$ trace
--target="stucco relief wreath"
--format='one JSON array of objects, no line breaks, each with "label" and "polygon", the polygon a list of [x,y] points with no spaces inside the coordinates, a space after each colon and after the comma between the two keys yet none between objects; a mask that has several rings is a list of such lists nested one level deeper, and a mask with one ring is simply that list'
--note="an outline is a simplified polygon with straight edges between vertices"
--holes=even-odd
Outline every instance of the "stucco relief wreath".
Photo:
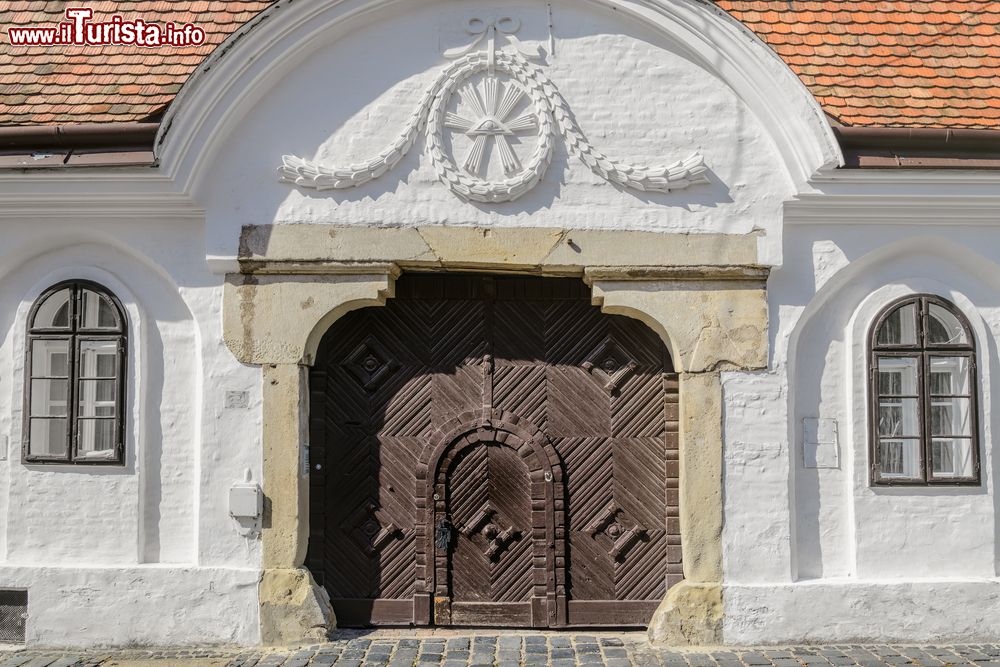
[{"label": "stucco relief wreath", "polygon": [[[376,179],[395,167],[408,153],[421,133],[426,131],[426,149],[439,179],[462,199],[483,203],[512,202],[527,193],[541,180],[552,158],[557,126],[570,151],[599,176],[622,187],[648,192],[667,192],[707,181],[703,157],[696,153],[671,165],[650,167],[615,161],[594,148],[578,127],[557,87],[540,69],[518,53],[510,54],[494,49],[493,36],[499,27],[522,53],[522,45],[512,36],[516,28],[504,30],[502,24],[510,18],[487,24],[491,49],[464,55],[443,70],[427,90],[397,138],[377,155],[365,161],[344,166],[328,166],[294,156],[284,155],[279,170],[280,180],[316,190],[345,189],[360,186]],[[502,179],[481,178],[479,172],[486,142],[493,137],[506,177]],[[449,152],[445,136],[445,128],[465,133],[474,142],[464,165],[460,167]],[[522,166],[510,147],[508,136],[535,129],[535,145]],[[461,89],[479,118],[470,119],[448,111],[449,100]],[[530,111],[516,118],[508,118],[512,110],[526,95]],[[473,88],[467,81],[486,71],[482,89]],[[510,80],[502,83],[495,72],[505,73]]]}]

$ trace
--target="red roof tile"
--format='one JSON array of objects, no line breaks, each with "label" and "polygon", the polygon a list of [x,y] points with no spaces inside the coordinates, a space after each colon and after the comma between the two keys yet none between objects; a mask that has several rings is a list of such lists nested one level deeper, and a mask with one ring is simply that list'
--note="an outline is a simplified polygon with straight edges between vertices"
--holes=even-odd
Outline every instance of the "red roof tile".
[{"label": "red roof tile", "polygon": [[188,76],[207,55],[233,32],[268,5],[272,0],[117,0],[101,0],[75,4],[93,9],[94,21],[107,20],[115,13],[127,20],[139,19],[156,23],[194,24],[206,30],[206,40],[201,46],[149,48],[133,46],[13,46],[5,30],[13,25],[36,26],[56,24],[65,20],[66,2],[54,0],[5,0],[0,12],[0,125],[126,122],[146,119],[160,112],[172,99]]},{"label": "red roof tile", "polygon": [[[1000,129],[1000,2],[945,0],[926,2],[850,2],[846,0],[717,0],[717,4],[758,34],[797,73],[830,115],[845,125]],[[206,30],[206,43],[196,47],[145,49],[138,47],[14,47],[4,33],[0,38],[0,125],[126,122],[150,118],[167,105],[196,66],[225,38],[269,4],[271,0],[100,0],[87,3],[97,20],[112,14],[154,22],[194,23]],[[63,21],[66,3],[56,0],[7,0],[0,11],[0,31],[13,25],[36,26]]]},{"label": "red roof tile", "polygon": [[805,1],[771,0],[757,1],[717,0],[717,4],[750,28],[788,63],[818,100],[827,113],[845,125],[859,126],[1000,129],[1000,2],[956,0],[924,2],[850,2],[845,0]]}]

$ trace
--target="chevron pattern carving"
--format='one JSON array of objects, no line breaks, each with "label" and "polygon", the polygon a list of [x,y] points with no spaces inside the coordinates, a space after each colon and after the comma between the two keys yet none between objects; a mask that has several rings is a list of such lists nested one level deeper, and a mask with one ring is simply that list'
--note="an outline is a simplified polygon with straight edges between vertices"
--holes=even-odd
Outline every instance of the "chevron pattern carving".
[{"label": "chevron pattern carving", "polygon": [[[577,280],[431,275],[400,278],[395,297],[383,308],[357,310],[338,320],[324,339],[311,377],[311,537],[307,564],[331,595],[341,624],[433,622],[536,626],[644,624],[668,587],[682,578],[678,510],[677,383],[667,351],[657,336],[638,321],[604,314],[590,304],[587,288]],[[520,440],[502,433],[505,426],[491,418],[471,426],[479,435],[460,437],[453,452],[445,442],[439,470],[429,469],[432,444],[460,415],[511,415],[528,429]],[[544,463],[524,442],[548,442]],[[442,519],[446,546],[440,551],[431,540]],[[549,482],[565,490],[544,495]],[[435,498],[421,495],[431,482]],[[555,539],[555,556],[546,546]]]}]

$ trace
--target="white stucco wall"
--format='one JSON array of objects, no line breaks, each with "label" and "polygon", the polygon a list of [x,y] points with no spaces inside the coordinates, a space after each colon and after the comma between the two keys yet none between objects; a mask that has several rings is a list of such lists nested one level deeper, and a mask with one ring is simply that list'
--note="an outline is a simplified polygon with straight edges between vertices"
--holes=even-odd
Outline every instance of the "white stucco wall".
[{"label": "white stucco wall", "polygon": [[[0,462],[0,581],[4,587],[27,588],[29,596],[28,642],[39,645],[120,644],[253,643],[257,636],[258,539],[244,537],[228,512],[228,487],[244,478],[246,469],[260,479],[260,371],[239,365],[221,342],[221,277],[208,272],[195,223],[172,220],[125,221],[80,225],[56,219],[4,223],[6,242],[0,253],[0,435],[6,456]],[[114,292],[124,305],[129,321],[125,466],[30,465],[21,462],[25,328],[27,312],[39,293],[56,282],[74,278],[94,280]],[[225,391],[247,391],[250,397],[249,410],[223,410]]]},{"label": "white stucco wall", "polygon": [[[954,219],[915,228],[893,224],[790,224],[785,228],[784,265],[770,279],[772,370],[758,374],[728,373],[724,383],[726,415],[725,639],[732,643],[873,640],[929,641],[1000,637],[1000,623],[995,621],[1000,582],[997,578],[995,416],[991,408],[993,379],[997,372],[996,337],[1000,331],[998,264],[999,230]],[[878,312],[895,299],[913,293],[935,293],[954,303],[972,324],[977,348],[982,485],[976,487],[872,488],[868,475],[867,333]],[[807,417],[837,421],[840,460],[830,467],[814,468],[804,465],[802,423]]]},{"label": "white stucco wall", "polygon": [[[325,35],[308,52],[298,55],[289,72],[250,107],[244,102],[239,111],[246,115],[227,124],[228,131],[204,170],[211,177],[194,187],[207,212],[209,255],[235,256],[242,224],[323,223],[392,226],[461,225],[625,229],[701,233],[749,233],[759,229],[768,242],[777,239],[781,202],[792,194],[792,182],[763,124],[725,81],[684,55],[677,41],[596,4],[568,2],[504,2],[502,15],[491,2],[409,2],[405,12],[394,9],[368,13]],[[556,138],[554,158],[540,184],[516,202],[486,205],[463,202],[439,181],[424,148],[423,134],[404,160],[381,178],[355,189],[317,192],[278,182],[275,173],[285,153],[338,165],[367,161],[393,142],[439,72],[449,64],[442,51],[472,41],[463,29],[470,17],[515,16],[522,26],[517,36],[525,45],[542,47],[545,57],[537,62],[565,98],[578,123],[596,148],[619,160],[650,165],[671,163],[698,151],[704,155],[710,182],[666,194],[644,193],[615,186],[593,174],[576,156],[568,155],[563,138]],[[457,148],[456,161],[464,161],[465,147]],[[517,145],[522,158],[531,151]],[[510,49],[502,35],[497,45]]]}]

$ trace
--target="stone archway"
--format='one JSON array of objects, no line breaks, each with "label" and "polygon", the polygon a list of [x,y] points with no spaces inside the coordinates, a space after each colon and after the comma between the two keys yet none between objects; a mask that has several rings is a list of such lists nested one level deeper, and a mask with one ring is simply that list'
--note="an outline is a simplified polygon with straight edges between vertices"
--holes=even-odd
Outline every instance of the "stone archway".
[{"label": "stone archway", "polygon": [[[722,370],[758,370],[767,367],[766,269],[758,265],[755,235],[695,235],[549,230],[435,228],[436,247],[426,247],[420,229],[349,228],[343,231],[323,225],[278,225],[267,232],[268,245],[243,244],[242,273],[228,276],[224,302],[224,334],[227,345],[242,362],[264,367],[264,489],[267,498],[263,536],[263,575],[260,590],[262,640],[267,644],[323,637],[333,621],[322,591],[303,568],[308,534],[308,492],[302,467],[306,430],[305,364],[311,363],[323,331],[339,316],[354,309],[386,302],[401,268],[511,271],[583,276],[593,289],[593,302],[605,311],[640,318],[664,337],[680,374],[680,528],[683,539],[684,581],[672,588],[650,623],[651,639],[679,644],[712,644],[721,641],[722,605]],[[539,239],[553,239],[554,245],[540,249]],[[335,231],[342,243],[330,248]],[[254,228],[247,228],[248,240],[257,234]]]}]

